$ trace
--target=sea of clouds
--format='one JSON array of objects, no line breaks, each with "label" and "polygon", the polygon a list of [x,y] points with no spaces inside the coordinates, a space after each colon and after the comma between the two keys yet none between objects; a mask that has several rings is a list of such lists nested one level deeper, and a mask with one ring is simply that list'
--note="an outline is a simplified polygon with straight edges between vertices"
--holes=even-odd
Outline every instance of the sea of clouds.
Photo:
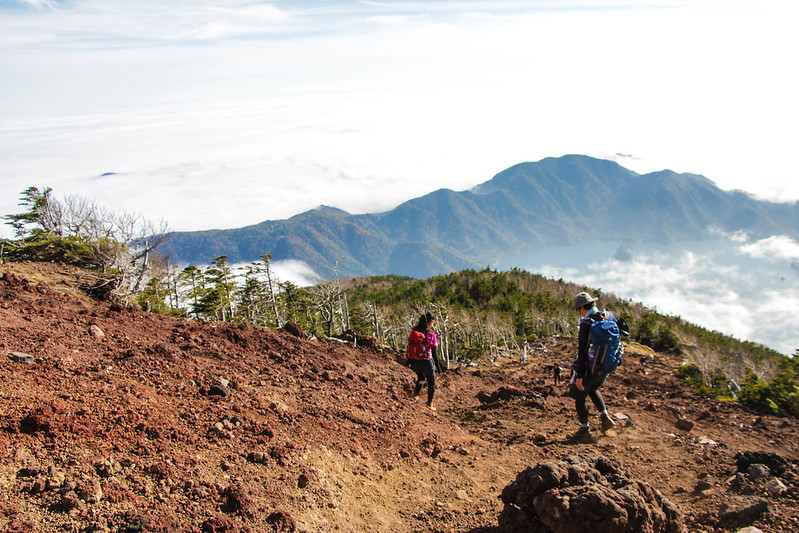
[{"label": "sea of clouds", "polygon": [[502,261],[499,268],[519,267],[553,278],[561,278],[613,293],[619,297],[642,303],[662,313],[678,316],[692,323],[727,334],[739,339],[761,343],[789,356],[799,349],[796,322],[799,311],[799,243],[786,236],[774,236],[762,239],[753,239],[744,234],[727,235],[719,234],[715,240],[679,242],[666,245],[649,243],[636,245],[608,242],[585,243],[572,246],[551,246],[537,249]]}]

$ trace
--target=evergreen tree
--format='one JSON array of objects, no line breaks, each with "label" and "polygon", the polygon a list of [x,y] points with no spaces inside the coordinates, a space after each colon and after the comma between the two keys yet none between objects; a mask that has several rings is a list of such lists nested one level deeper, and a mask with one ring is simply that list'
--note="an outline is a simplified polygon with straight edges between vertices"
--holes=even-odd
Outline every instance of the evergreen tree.
[{"label": "evergreen tree", "polygon": [[231,270],[228,264],[228,256],[223,255],[214,259],[211,265],[203,271],[204,282],[206,289],[198,299],[196,310],[201,316],[222,321],[229,321],[233,315],[233,294],[235,285]]}]

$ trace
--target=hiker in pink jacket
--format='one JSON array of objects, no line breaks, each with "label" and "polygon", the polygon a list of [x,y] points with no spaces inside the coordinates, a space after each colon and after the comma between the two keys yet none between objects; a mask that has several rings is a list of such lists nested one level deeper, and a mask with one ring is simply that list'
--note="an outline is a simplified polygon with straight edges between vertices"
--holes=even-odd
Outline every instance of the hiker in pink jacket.
[{"label": "hiker in pink jacket", "polygon": [[441,371],[437,355],[437,336],[433,330],[434,316],[429,311],[420,317],[411,334],[411,339],[416,331],[425,336],[420,348],[413,349],[413,343],[409,341],[409,360],[410,366],[417,376],[413,398],[417,402],[422,388],[427,381],[427,406],[432,410],[436,409],[433,404],[436,386],[435,373]]}]

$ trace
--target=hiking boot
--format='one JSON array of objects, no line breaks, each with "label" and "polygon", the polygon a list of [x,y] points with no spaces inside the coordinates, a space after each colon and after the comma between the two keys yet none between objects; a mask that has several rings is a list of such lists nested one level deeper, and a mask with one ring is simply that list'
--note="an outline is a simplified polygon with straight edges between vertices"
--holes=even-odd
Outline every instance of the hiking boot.
[{"label": "hiking boot", "polygon": [[417,394],[412,397],[412,401],[417,402],[419,401],[419,395]]},{"label": "hiking boot", "polygon": [[437,410],[435,406],[431,404],[428,404],[429,409],[433,411],[436,411]]},{"label": "hiking boot", "polygon": [[593,443],[594,441],[590,431],[590,427],[581,426],[578,431],[571,435],[570,440],[577,442],[584,443]]},{"label": "hiking boot", "polygon": [[616,424],[613,421],[609,415],[601,415],[601,426],[602,432],[606,432],[614,428]]}]

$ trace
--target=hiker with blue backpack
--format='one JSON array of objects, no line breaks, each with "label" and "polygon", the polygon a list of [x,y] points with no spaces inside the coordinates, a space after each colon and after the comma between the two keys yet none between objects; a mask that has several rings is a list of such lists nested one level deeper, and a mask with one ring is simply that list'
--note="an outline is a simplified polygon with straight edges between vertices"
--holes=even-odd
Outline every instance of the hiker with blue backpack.
[{"label": "hiker with blue backpack", "polygon": [[579,430],[572,435],[572,439],[581,442],[593,442],[590,427],[586,399],[590,399],[599,412],[601,420],[601,428],[603,433],[613,428],[615,424],[609,415],[603,398],[599,390],[609,375],[622,362],[623,348],[619,323],[627,330],[626,323],[617,319],[614,314],[608,311],[600,312],[596,305],[596,299],[586,292],[581,292],[574,297],[573,303],[580,316],[578,335],[578,354],[572,366],[573,376],[568,395],[575,399],[576,410],[580,426]]},{"label": "hiker with blue backpack", "polygon": [[441,367],[437,355],[437,336],[433,330],[434,316],[428,312],[421,316],[409,335],[409,340],[406,352],[409,366],[417,375],[413,397],[414,401],[418,401],[423,386],[427,381],[427,405],[431,410],[436,411],[433,403],[436,387],[436,372],[441,372]]}]

